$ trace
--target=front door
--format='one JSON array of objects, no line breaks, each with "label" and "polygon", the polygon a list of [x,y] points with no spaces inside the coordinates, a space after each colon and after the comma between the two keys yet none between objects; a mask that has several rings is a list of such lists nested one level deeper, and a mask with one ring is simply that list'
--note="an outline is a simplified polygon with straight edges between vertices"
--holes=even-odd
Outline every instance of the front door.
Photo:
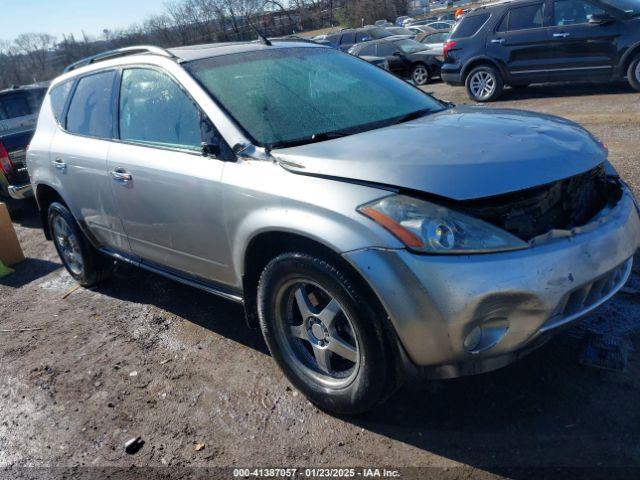
[{"label": "front door", "polygon": [[160,266],[206,279],[214,280],[226,276],[229,250],[223,218],[221,179],[224,161],[203,154],[202,143],[207,130],[211,133],[211,125],[194,102],[166,72],[149,68],[130,68],[122,71],[119,104],[119,142],[112,145],[108,157],[108,167],[113,192],[133,253],[150,265]]},{"label": "front door", "polygon": [[551,67],[556,80],[607,78],[612,74],[617,53],[615,39],[620,33],[620,25],[615,21],[604,24],[592,24],[588,22],[593,14],[606,14],[602,8],[584,0],[554,0],[553,17],[552,24],[549,30],[550,40],[550,48],[555,52],[554,63]]}]

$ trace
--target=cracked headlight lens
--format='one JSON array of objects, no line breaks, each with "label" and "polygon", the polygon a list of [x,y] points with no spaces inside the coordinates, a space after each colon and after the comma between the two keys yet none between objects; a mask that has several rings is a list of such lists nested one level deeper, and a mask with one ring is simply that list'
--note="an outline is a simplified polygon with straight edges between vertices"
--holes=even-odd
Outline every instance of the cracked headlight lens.
[{"label": "cracked headlight lens", "polygon": [[488,223],[457,211],[425,201],[402,195],[392,195],[361,206],[357,210],[388,230],[411,250],[422,253],[445,254],[463,254],[496,252],[528,248],[529,244],[509,233]]}]

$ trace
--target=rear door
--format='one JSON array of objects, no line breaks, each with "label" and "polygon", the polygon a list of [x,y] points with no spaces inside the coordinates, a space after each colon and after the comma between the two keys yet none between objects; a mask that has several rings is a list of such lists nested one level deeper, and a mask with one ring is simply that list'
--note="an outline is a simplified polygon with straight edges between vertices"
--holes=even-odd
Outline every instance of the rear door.
[{"label": "rear door", "polygon": [[382,41],[377,44],[377,56],[386,58],[389,64],[389,71],[398,75],[405,75],[407,72],[407,62],[394,43],[387,41]]},{"label": "rear door", "polygon": [[498,59],[504,65],[513,81],[544,81],[547,77],[547,73],[550,67],[554,62],[553,53],[548,44],[548,29],[546,20],[547,8],[544,1],[522,5],[516,4],[505,12],[493,31],[488,34],[486,48],[489,56]]},{"label": "rear door", "polygon": [[554,53],[552,68],[556,79],[564,79],[568,80],[580,78],[608,77],[612,74],[617,53],[615,41],[621,30],[619,22],[615,21],[605,24],[590,24],[589,20],[592,15],[607,13],[601,7],[584,0],[554,0],[552,21],[550,29],[550,48]]},{"label": "rear door", "polygon": [[[228,268],[226,262],[229,250],[223,219],[221,180],[224,162],[217,158],[203,155],[202,141],[222,146],[223,140],[192,99],[167,72],[151,67],[135,67],[122,70],[118,107],[119,115],[117,124],[119,141],[114,144],[109,152],[108,167],[112,192],[134,254],[150,265],[160,266],[206,279],[223,278]],[[224,156],[229,150],[225,144],[219,156]]]},{"label": "rear door", "polygon": [[[50,148],[50,162],[51,175],[58,183],[64,196],[77,219],[84,223],[101,245],[127,252],[129,248],[113,199],[110,182],[107,176],[107,157],[113,136],[114,112],[113,94],[116,75],[115,70],[104,70],[81,77],[75,85],[65,118],[54,135]],[[54,112],[59,111],[59,105],[53,105],[58,101],[57,94],[61,92],[61,98],[66,98],[63,89],[71,85],[66,83],[59,87],[60,91],[52,91],[52,105]]]}]

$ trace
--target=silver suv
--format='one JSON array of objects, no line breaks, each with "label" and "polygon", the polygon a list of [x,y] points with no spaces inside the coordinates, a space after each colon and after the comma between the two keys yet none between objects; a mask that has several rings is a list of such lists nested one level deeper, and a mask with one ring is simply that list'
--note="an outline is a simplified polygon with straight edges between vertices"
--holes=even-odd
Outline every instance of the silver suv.
[{"label": "silver suv", "polygon": [[453,106],[439,101],[382,70],[341,52],[311,43],[259,42],[171,48],[140,47],[108,53],[76,64],[53,82],[43,105],[27,161],[47,237],[52,239],[69,273],[85,287],[106,277],[115,258],[244,304],[248,323],[260,326],[273,357],[295,386],[323,409],[344,413],[362,412],[379,403],[408,377],[451,377],[484,372],[510,363],[613,296],[628,279],[640,236],[640,222],[634,197],[608,162],[606,148],[582,127],[563,119],[517,111]]}]

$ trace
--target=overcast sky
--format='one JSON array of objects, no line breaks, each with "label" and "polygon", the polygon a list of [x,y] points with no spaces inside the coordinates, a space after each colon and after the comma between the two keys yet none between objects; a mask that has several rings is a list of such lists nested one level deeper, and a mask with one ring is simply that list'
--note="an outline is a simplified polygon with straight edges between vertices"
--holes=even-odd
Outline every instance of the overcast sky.
[{"label": "overcast sky", "polygon": [[112,29],[123,28],[140,21],[151,14],[161,13],[164,9],[165,0],[0,0],[0,16],[1,20],[0,39],[11,40],[21,33],[32,32],[43,32],[52,34],[61,39],[62,34],[72,33],[78,35],[84,30],[87,34],[95,36],[101,33],[104,28]]}]

